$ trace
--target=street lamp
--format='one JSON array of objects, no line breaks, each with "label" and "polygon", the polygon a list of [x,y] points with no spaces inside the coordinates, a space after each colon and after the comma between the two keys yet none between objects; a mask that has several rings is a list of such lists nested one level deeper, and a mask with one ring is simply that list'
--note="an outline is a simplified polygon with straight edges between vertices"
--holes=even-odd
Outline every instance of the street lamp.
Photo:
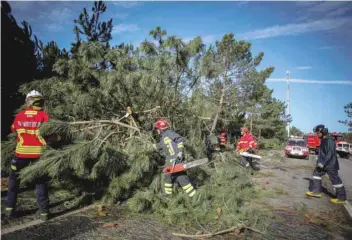
[{"label": "street lamp", "polygon": [[[290,115],[290,90],[289,85],[290,75],[290,71],[286,71],[286,75],[287,89],[287,115]],[[288,122],[287,129],[288,137],[290,137],[290,122]]]}]

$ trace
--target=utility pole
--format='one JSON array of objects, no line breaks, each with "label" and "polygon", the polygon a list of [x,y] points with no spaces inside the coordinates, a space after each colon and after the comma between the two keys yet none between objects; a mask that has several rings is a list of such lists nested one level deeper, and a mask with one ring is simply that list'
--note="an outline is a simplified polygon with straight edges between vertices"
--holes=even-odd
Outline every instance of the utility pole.
[{"label": "utility pole", "polygon": [[[287,114],[290,115],[290,89],[289,85],[290,75],[290,71],[286,71],[286,75],[287,89]],[[287,129],[288,137],[290,137],[290,122],[288,122]]]}]

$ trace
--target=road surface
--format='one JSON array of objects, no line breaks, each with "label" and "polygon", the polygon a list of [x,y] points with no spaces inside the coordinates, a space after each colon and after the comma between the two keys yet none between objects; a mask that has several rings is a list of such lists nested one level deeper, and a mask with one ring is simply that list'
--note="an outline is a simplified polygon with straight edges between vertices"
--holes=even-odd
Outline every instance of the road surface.
[{"label": "road surface", "polygon": [[339,158],[339,162],[340,168],[339,174],[342,180],[346,190],[347,194],[347,198],[351,204],[352,202],[352,161],[351,157],[350,159]]}]

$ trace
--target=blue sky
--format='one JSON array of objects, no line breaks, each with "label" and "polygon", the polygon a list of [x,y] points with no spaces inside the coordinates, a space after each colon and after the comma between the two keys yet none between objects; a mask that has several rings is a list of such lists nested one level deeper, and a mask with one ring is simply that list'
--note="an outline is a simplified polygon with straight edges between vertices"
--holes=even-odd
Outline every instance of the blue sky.
[{"label": "blue sky", "polygon": [[[252,50],[255,55],[262,50],[265,55],[259,69],[274,65],[275,71],[266,83],[269,88],[274,89],[274,97],[286,101],[286,85],[284,81],[287,69],[291,74],[291,114],[293,118],[292,124],[306,132],[310,131],[316,125],[321,123],[326,124],[331,131],[347,131],[347,127],[336,121],[347,119],[343,107],[352,100],[352,30],[352,2],[195,2],[107,2],[108,10],[103,19],[113,18],[114,27],[112,45],[123,42],[127,43],[138,44],[146,38],[150,39],[147,33],[158,25],[167,31],[169,35],[176,35],[187,39],[191,39],[196,36],[201,36],[206,45],[220,39],[226,33],[233,32],[238,39],[244,39],[252,43]],[[61,48],[70,48],[70,43],[74,40],[73,27],[73,19],[77,18],[83,7],[91,8],[94,2],[64,2],[41,1],[37,2],[17,2],[11,1],[12,12],[18,22],[25,20],[31,25],[34,33],[44,42],[55,40]]]}]

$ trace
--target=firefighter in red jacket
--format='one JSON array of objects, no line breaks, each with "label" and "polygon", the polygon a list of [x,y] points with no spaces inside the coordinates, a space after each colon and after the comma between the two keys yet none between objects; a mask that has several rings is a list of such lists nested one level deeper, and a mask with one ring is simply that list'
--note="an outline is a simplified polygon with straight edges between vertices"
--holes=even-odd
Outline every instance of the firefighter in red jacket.
[{"label": "firefighter in red jacket", "polygon": [[[42,94],[35,89],[27,94],[26,99],[27,108],[17,114],[11,127],[12,132],[17,132],[17,144],[14,158],[11,162],[11,169],[9,179],[9,184],[7,196],[7,205],[5,211],[6,216],[11,217],[14,215],[17,199],[17,195],[19,188],[20,180],[18,179],[19,171],[40,158],[47,143],[40,134],[39,129],[42,124],[48,121],[49,115],[43,111],[44,105],[44,100]],[[37,200],[39,207],[40,220],[48,220],[49,208],[48,187],[46,178],[41,178],[36,180]],[[54,137],[52,135],[49,141]]]},{"label": "firefighter in red jacket", "polygon": [[[242,135],[237,144],[236,151],[241,153],[243,152],[254,153],[254,149],[258,148],[257,147],[257,143],[255,139],[253,137],[251,133],[250,134],[248,128],[241,128],[241,135]],[[246,168],[251,166],[254,170],[259,170],[259,167],[258,167],[256,162],[253,162],[253,159],[249,157],[247,157],[241,156],[241,164]]]}]

